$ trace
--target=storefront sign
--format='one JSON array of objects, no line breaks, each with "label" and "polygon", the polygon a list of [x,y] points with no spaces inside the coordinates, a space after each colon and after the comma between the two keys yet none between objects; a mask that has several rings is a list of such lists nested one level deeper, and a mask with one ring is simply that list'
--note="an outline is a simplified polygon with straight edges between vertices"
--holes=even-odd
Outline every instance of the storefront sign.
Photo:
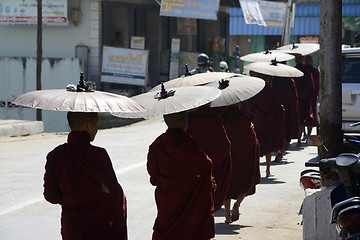
[{"label": "storefront sign", "polygon": [[313,44],[317,44],[319,43],[318,38],[319,37],[301,37],[300,39],[300,43],[304,43],[309,44],[309,43]]},{"label": "storefront sign", "polygon": [[[0,0],[0,24],[7,25],[37,25],[37,0]],[[67,11],[67,0],[42,0],[42,23],[45,25],[63,26],[68,24]]]},{"label": "storefront sign", "polygon": [[160,15],[163,16],[177,17],[190,18],[202,19],[217,20],[217,16],[219,7],[220,0],[162,0],[161,3]]},{"label": "storefront sign", "polygon": [[200,53],[188,52],[180,52],[179,69],[179,75],[184,75],[186,71],[185,69],[185,65],[186,63],[190,72],[193,69],[197,68],[197,57],[198,57]]},{"label": "storefront sign", "polygon": [[125,84],[143,86],[145,86],[147,78],[148,61],[149,51],[147,50],[140,50],[123,48],[107,47],[103,47],[103,55],[102,66],[101,81],[106,82]]},{"label": "storefront sign", "polygon": [[133,36],[131,38],[131,48],[134,49],[145,49],[145,37],[141,37]]}]

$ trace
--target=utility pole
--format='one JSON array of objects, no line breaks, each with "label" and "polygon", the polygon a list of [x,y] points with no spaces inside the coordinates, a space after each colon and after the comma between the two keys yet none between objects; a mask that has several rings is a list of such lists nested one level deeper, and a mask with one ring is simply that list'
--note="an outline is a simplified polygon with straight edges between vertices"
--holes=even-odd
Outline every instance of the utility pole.
[{"label": "utility pole", "polygon": [[[320,67],[320,129],[319,129],[325,145],[329,151],[331,157],[336,156],[342,152],[343,139],[342,136],[342,106],[341,75],[341,53],[342,31],[342,1],[336,0],[320,0],[320,37],[319,41],[320,45],[319,59]],[[325,158],[326,154],[322,148],[319,148],[319,154],[320,158]]]},{"label": "utility pole", "polygon": [[[42,0],[38,0],[37,3],[37,51],[36,70],[36,90],[42,90],[41,81],[42,59]],[[36,120],[38,121],[42,121],[42,112],[40,109],[36,109]]]}]

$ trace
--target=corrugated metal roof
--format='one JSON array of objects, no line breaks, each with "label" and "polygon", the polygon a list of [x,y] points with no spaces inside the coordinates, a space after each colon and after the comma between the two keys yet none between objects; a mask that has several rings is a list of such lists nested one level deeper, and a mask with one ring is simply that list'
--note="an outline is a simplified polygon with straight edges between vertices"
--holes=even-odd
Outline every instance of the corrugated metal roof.
[{"label": "corrugated metal roof", "polygon": [[[319,22],[320,8],[318,4],[305,4],[303,5],[297,5],[295,9],[295,15],[294,26],[291,32],[292,35],[320,35],[320,24]],[[243,15],[241,8],[230,8],[230,18],[229,27],[230,35],[282,35],[282,28],[275,28],[265,27],[254,24],[246,24]],[[342,10],[343,16],[360,16],[360,5],[343,5]]]}]

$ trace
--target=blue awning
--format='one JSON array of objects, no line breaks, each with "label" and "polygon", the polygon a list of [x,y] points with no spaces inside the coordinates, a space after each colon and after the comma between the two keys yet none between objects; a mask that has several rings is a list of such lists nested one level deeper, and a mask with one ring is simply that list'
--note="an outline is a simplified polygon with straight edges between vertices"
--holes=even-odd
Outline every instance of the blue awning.
[{"label": "blue awning", "polygon": [[[292,28],[291,35],[320,35],[320,23],[319,18],[320,12],[320,8],[318,4],[305,4],[303,5],[296,5],[295,12],[294,27]],[[243,15],[241,8],[230,8],[230,13],[229,34],[232,35],[282,35],[282,28],[274,28],[261,26],[254,24],[246,24]],[[360,5],[342,5],[342,12],[343,16],[360,16]]]}]

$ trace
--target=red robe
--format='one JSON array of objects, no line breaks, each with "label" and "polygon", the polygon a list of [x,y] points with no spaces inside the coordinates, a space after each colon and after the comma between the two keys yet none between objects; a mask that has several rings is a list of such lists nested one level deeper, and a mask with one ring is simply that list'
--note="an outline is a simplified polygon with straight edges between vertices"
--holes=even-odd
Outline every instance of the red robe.
[{"label": "red robe", "polygon": [[170,240],[184,240],[182,239],[197,240],[209,239],[215,236],[214,212],[213,203],[212,165],[211,161],[190,136],[179,129],[173,128],[169,128],[166,132],[158,137],[149,147],[147,167],[150,178],[150,182],[156,187],[155,196],[158,212],[153,229],[153,239]]},{"label": "red robe", "polygon": [[311,74],[305,66],[304,64],[298,64],[297,63],[296,68],[304,73],[304,76],[300,77],[294,79],[296,85],[298,96],[299,108],[300,124],[304,124],[306,121],[310,121],[310,107],[313,95],[314,90],[314,86],[313,82],[311,78]]},{"label": "red robe", "polygon": [[314,89],[310,104],[310,117],[305,123],[306,126],[316,126],[317,122],[317,115],[316,117],[317,111],[317,100],[319,92],[319,70],[310,65],[305,65],[305,67],[309,70],[311,74],[311,78],[313,82],[314,88]]},{"label": "red robe", "polygon": [[232,175],[230,187],[227,195],[227,199],[237,199],[240,194],[251,195],[255,193],[255,186],[260,183],[260,170],[259,159],[260,149],[256,134],[249,117],[237,107],[233,106],[230,106],[222,117],[221,117],[229,139],[231,143],[232,169]]},{"label": "red robe", "polygon": [[260,156],[264,156],[265,154],[279,150],[283,148],[285,134],[284,111],[279,98],[275,89],[266,84],[262,91],[247,101],[247,108],[248,112],[252,115],[256,134],[258,140],[260,145]]},{"label": "red robe", "polygon": [[47,156],[47,162],[45,166],[46,171],[44,175],[44,196],[47,201],[54,204],[59,204],[62,206],[61,227],[61,232],[63,240],[86,239],[111,239],[122,240],[127,239],[126,212],[126,200],[122,189],[118,182],[112,166],[111,161],[105,149],[94,146],[90,144],[90,137],[87,132],[73,131],[68,134],[68,143],[59,146],[52,151]]},{"label": "red robe", "polygon": [[188,133],[192,136],[202,149],[209,157],[213,163],[213,176],[217,184],[217,189],[214,198],[214,205],[215,211],[220,209],[226,197],[230,185],[232,168],[231,170],[231,145],[221,120],[208,106],[203,106],[194,111],[189,114],[188,129]]},{"label": "red robe", "polygon": [[299,115],[298,96],[294,80],[290,78],[285,78],[275,77],[273,81],[273,87],[277,92],[279,96],[281,104],[285,107],[285,140],[289,142],[293,139],[298,139],[299,126],[300,122]]}]

